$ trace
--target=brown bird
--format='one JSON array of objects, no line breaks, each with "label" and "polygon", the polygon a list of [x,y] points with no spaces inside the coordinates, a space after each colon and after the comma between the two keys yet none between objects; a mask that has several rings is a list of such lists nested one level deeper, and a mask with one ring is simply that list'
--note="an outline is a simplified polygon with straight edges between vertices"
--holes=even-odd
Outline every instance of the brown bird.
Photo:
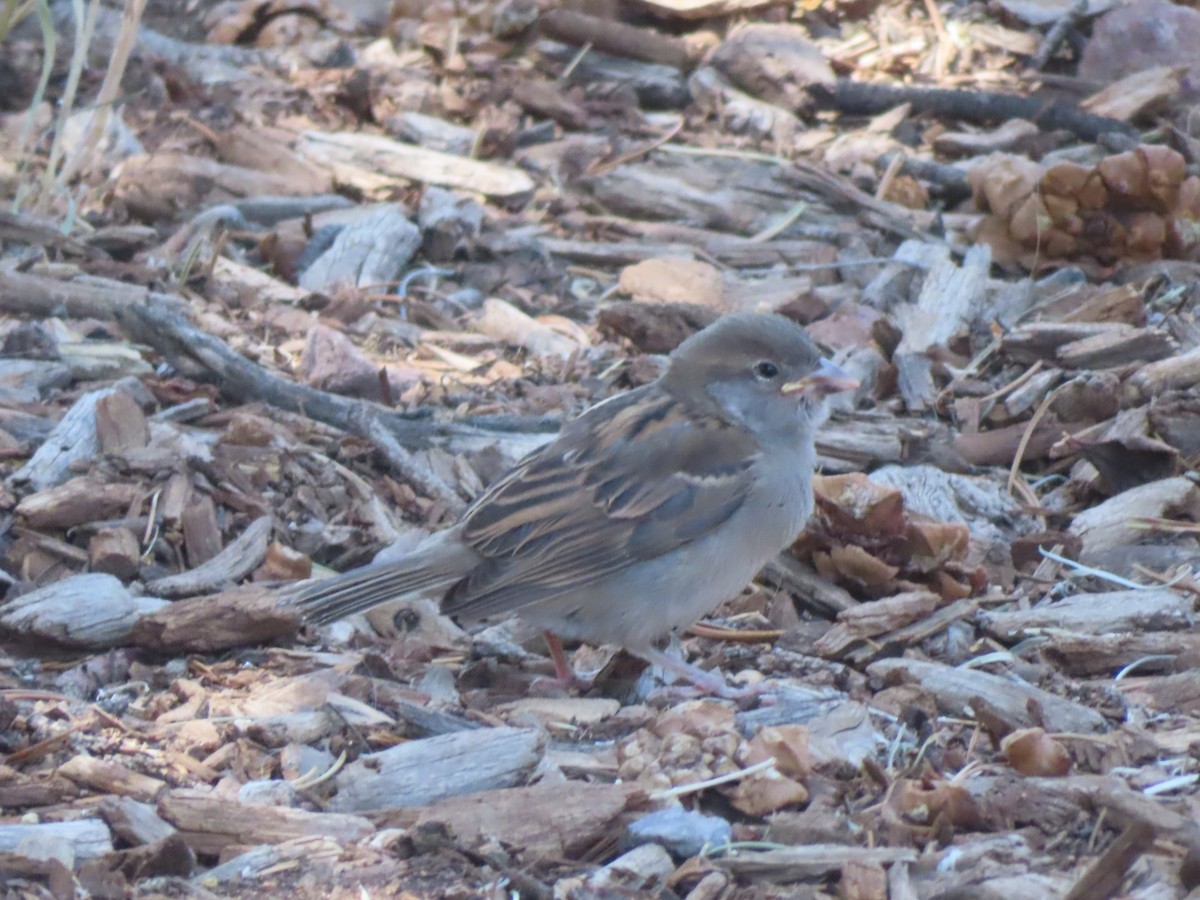
[{"label": "brown bird", "polygon": [[527,456],[490,488],[449,528],[428,538],[407,557],[301,585],[294,599],[309,622],[327,623],[418,591],[443,590],[442,612],[465,621],[514,613],[544,631],[560,680],[574,680],[559,638],[620,646],[647,661],[684,675],[704,691],[730,695],[724,679],[660,652],[654,644],[674,630],[688,626],[739,591],[800,532],[813,509],[814,436],[827,414],[827,395],[858,386],[842,370],[823,358],[803,328],[779,314],[735,314],[724,318],[683,342],[670,356],[664,374],[655,382],[599,403],[565,426],[555,439]]}]

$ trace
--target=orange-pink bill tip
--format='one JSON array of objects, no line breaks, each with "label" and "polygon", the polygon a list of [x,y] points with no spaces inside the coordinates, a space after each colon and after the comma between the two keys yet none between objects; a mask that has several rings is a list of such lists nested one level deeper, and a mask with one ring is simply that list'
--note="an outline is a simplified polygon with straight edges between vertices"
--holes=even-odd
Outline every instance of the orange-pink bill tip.
[{"label": "orange-pink bill tip", "polygon": [[816,370],[811,374],[794,382],[784,384],[781,389],[781,393],[788,394],[802,392],[828,394],[857,389],[860,384],[840,367],[823,357]]}]

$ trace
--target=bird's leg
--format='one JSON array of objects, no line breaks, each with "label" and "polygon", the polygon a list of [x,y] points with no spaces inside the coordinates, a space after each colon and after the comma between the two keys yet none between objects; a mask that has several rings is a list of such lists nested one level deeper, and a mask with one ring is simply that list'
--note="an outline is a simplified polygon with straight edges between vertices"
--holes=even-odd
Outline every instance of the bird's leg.
[{"label": "bird's leg", "polygon": [[594,685],[590,679],[580,677],[573,669],[568,661],[560,637],[548,630],[543,630],[542,635],[549,651],[555,668],[555,675],[553,679],[541,677],[535,680],[536,689],[542,689],[547,688],[555,690],[563,689],[568,690],[573,688],[580,691],[584,691],[589,689]]},{"label": "bird's leg", "polygon": [[575,680],[575,674],[567,659],[561,640],[557,635],[548,630],[543,630],[542,635],[547,646],[554,664],[556,678],[565,683],[569,683]]}]

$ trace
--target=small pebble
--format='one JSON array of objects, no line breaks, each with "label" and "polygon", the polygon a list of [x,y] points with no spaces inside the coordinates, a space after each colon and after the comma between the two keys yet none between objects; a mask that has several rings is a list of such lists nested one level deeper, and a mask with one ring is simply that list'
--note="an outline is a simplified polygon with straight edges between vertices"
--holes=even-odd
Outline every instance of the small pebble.
[{"label": "small pebble", "polygon": [[290,783],[282,780],[259,780],[245,783],[238,789],[238,799],[241,803],[287,807],[296,805],[297,799],[296,791]]},{"label": "small pebble", "polygon": [[732,832],[730,824],[722,818],[676,808],[654,811],[628,825],[626,836],[626,845],[653,843],[661,845],[677,858],[684,859],[698,855],[705,845],[714,846],[725,844],[731,840]]}]

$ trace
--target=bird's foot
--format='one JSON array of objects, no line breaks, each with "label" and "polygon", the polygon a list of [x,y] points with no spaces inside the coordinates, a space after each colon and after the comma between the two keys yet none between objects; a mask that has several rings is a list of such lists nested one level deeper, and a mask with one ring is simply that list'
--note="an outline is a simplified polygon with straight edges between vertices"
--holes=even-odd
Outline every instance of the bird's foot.
[{"label": "bird's foot", "polygon": [[593,687],[595,679],[581,676],[576,673],[568,661],[560,639],[551,631],[542,631],[543,636],[555,668],[555,676],[540,676],[532,681],[529,686],[529,691],[538,696],[554,696],[574,690],[582,694]]},{"label": "bird's foot", "polygon": [[582,694],[592,689],[595,683],[594,679],[581,676],[571,671],[566,677],[556,676],[538,676],[530,682],[527,690],[530,695],[542,697],[557,697],[573,691]]},{"label": "bird's foot", "polygon": [[690,698],[711,696],[738,701],[760,697],[767,689],[765,683],[742,686],[734,686],[729,684],[721,673],[704,670],[654,648],[636,650],[636,655],[656,666],[679,675],[691,683],[690,686],[670,686],[664,690],[671,696]]}]

